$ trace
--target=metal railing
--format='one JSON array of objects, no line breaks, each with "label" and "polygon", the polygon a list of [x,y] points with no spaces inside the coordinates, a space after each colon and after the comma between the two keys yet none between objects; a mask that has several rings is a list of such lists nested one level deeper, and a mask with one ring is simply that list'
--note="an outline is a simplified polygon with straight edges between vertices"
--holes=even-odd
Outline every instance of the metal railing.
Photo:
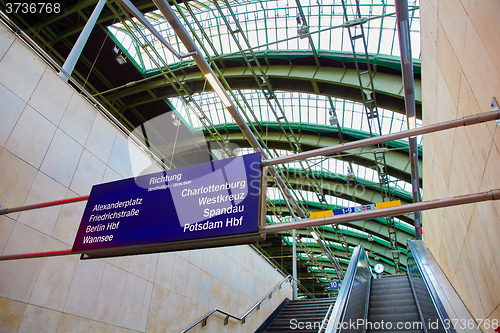
[{"label": "metal railing", "polygon": [[370,286],[372,275],[369,263],[368,258],[362,245],[358,245],[354,250],[340,291],[333,309],[330,316],[325,332],[332,333],[339,332],[343,326],[342,324],[345,319],[362,318],[366,321],[367,313],[367,306],[360,307],[354,302],[350,305],[350,299],[353,294],[356,299],[363,298],[367,300],[370,290]]},{"label": "metal railing", "polygon": [[[410,283],[414,292],[416,302],[425,328],[425,323],[436,323],[438,327],[432,330],[438,333],[455,333],[454,325],[445,325],[444,322],[450,322],[448,315],[442,303],[433,286],[432,281],[434,279],[425,268],[425,264],[427,253],[422,241],[420,240],[408,240],[408,272],[407,272]],[[426,304],[432,303],[434,307],[429,307],[421,308],[419,303]],[[423,287],[425,286],[426,292],[420,288],[413,288],[414,284]]]},{"label": "metal railing", "polygon": [[328,325],[329,318],[333,308],[334,304],[331,304],[328,309],[326,314],[323,320],[322,321],[320,328],[318,331],[318,333],[321,333],[325,332],[326,328],[327,323]]},{"label": "metal railing", "polygon": [[215,313],[219,313],[225,315],[224,321],[224,325],[227,325],[229,322],[229,317],[239,321],[243,324],[246,320],[246,318],[252,311],[256,309],[260,309],[260,306],[262,302],[269,298],[272,298],[272,294],[279,288],[280,289],[285,282],[293,280],[291,275],[287,275],[276,287],[263,298],[247,311],[244,315],[240,317],[236,316],[218,308],[216,308],[211,311],[203,317],[187,328],[180,332],[184,333],[190,330],[202,322],[202,326],[206,326],[208,318]]},{"label": "metal railing", "polygon": [[352,285],[355,278],[356,269],[362,247],[362,245],[358,245],[354,250],[343,280],[341,288],[337,296],[337,300],[332,311],[326,331],[331,332],[334,327],[338,327],[339,323],[341,322],[344,311],[347,305],[349,296],[351,292]]}]

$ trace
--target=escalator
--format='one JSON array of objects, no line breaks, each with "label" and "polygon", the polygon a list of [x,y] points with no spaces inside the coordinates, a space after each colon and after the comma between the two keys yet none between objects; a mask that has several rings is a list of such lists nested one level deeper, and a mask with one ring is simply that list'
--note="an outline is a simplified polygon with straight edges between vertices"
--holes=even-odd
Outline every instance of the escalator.
[{"label": "escalator", "polygon": [[[397,328],[398,323],[410,323],[404,332],[424,333],[423,329],[420,329],[420,316],[414,299],[409,281],[407,275],[392,275],[372,280],[371,286],[368,311],[368,318],[367,323],[372,323],[372,326],[366,331],[370,333],[375,332],[388,331],[388,327],[392,329]],[[374,323],[385,323],[383,327],[374,328]]]},{"label": "escalator", "polygon": [[421,251],[423,244],[419,241],[410,241],[408,253],[407,274],[376,276],[371,271],[367,256],[361,244],[355,249],[344,280],[342,288],[339,293],[328,327],[325,331],[329,333],[397,333],[401,332],[410,333],[455,333],[454,328],[443,324],[450,321],[436,293],[419,257],[416,245]]},{"label": "escalator", "polygon": [[[478,326],[470,327],[474,320],[433,258],[427,251],[422,241],[408,241],[407,270],[406,274],[377,276],[372,273],[366,253],[360,244],[354,250],[337,298],[334,304],[325,312],[326,305],[319,309],[320,300],[312,301],[290,301],[291,305],[280,312],[276,310],[277,317],[271,319],[256,332],[288,332],[349,333],[482,333]],[[305,326],[293,325],[292,319],[299,323],[313,322],[319,324],[310,329]],[[449,323],[467,323],[466,330]]]}]

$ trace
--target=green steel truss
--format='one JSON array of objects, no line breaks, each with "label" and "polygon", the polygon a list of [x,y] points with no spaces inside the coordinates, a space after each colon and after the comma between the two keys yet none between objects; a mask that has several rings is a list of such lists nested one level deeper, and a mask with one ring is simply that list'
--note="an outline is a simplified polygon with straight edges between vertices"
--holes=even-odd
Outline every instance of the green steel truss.
[{"label": "green steel truss", "polygon": [[[387,0],[350,0],[334,1],[290,0],[208,1],[170,2],[249,124],[252,131],[269,155],[275,157],[406,129],[406,121],[395,24],[394,4]],[[97,24],[121,49],[138,69],[142,79],[127,80],[125,75],[122,83],[112,83],[104,67],[95,66],[96,60],[84,55],[73,75],[121,121],[132,130],[142,127],[142,138],[153,152],[166,161],[174,143],[166,139],[161,131],[144,125],[153,117],[140,111],[152,103],[165,101],[191,131],[202,131],[208,142],[216,143],[209,152],[213,158],[233,156],[235,144],[248,153],[248,144],[191,59],[177,60],[116,2],[108,1]],[[410,171],[407,142],[397,141],[380,146],[357,149],[340,154],[279,166],[279,171],[301,207],[307,212],[399,199],[404,203],[412,201],[409,189]],[[414,237],[412,214],[393,218],[353,222],[343,226],[324,226],[316,230],[340,266],[345,270],[353,247],[360,243],[370,250],[370,263],[383,262],[388,272],[405,270],[405,240]],[[13,16],[17,23],[58,62],[63,62],[67,53],[63,48],[71,48],[97,0],[81,1],[58,14],[48,15],[38,14],[33,17]],[[299,276],[302,293],[316,298],[330,292],[323,289],[328,282],[336,278],[330,263],[306,230],[299,230]],[[269,244],[260,244],[262,251],[287,271],[291,270],[290,233],[268,235]],[[184,51],[182,44],[150,0],[137,0],[134,4],[177,50]],[[285,202],[274,186],[274,179],[268,178],[268,223],[278,223],[291,217]],[[411,0],[410,5],[410,34],[413,39],[412,54],[419,55],[419,2]],[[420,60],[415,58],[417,116],[421,118]],[[168,164],[172,169],[189,163],[180,153],[174,164]]]}]

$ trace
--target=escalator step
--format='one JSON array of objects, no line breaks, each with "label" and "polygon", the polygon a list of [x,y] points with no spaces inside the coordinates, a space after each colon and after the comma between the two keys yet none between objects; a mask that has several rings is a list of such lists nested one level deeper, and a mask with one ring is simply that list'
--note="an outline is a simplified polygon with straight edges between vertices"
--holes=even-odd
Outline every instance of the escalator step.
[{"label": "escalator step", "polygon": [[370,322],[382,322],[382,320],[385,322],[420,322],[419,314],[416,312],[413,313],[406,313],[402,314],[398,313],[382,314],[373,314],[372,316],[370,313],[368,317]]},{"label": "escalator step", "polygon": [[400,287],[409,286],[409,284],[407,280],[406,281],[402,281],[394,283],[389,282],[377,283],[373,282],[371,286],[371,289],[376,290],[380,290],[382,289],[387,290]]},{"label": "escalator step", "polygon": [[415,303],[413,299],[403,298],[404,299],[391,300],[393,301],[389,302],[383,299],[381,300],[375,300],[371,299],[369,305],[370,309],[375,308],[396,307],[415,306]]},{"label": "escalator step", "polygon": [[400,294],[411,294],[411,289],[409,285],[406,285],[406,286],[394,288],[384,289],[372,289],[370,295],[376,296],[380,295],[384,295],[389,294],[387,295]]},{"label": "escalator step", "polygon": [[387,302],[398,301],[404,299],[409,299],[412,301],[414,301],[412,296],[410,292],[409,296],[408,294],[398,294],[390,295],[392,294],[380,295],[374,295],[370,297],[370,302],[375,301],[383,301]]},{"label": "escalator step", "polygon": [[410,306],[394,306],[374,307],[370,307],[369,310],[369,314],[371,315],[388,314],[411,314],[416,312],[417,310],[414,304]]},{"label": "escalator step", "polygon": [[403,279],[382,279],[378,278],[380,279],[373,279],[372,281],[372,285],[390,285],[407,284],[409,280],[407,278]]}]

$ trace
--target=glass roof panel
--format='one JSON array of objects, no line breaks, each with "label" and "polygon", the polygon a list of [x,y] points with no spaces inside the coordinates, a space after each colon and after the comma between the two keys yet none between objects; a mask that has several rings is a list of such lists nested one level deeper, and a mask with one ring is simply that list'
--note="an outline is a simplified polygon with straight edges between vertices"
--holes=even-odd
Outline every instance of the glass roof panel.
[{"label": "glass roof panel", "polygon": [[[330,104],[327,96],[296,92],[275,91],[275,95],[289,123],[304,123],[331,126],[329,120]],[[341,128],[353,129],[365,132],[369,132],[369,126],[363,104],[338,98],[332,98],[333,103]],[[251,110],[245,108],[245,112],[251,117],[252,111],[255,115],[251,121],[268,122],[276,122],[277,119],[261,91],[253,90],[242,90],[239,94],[235,94],[237,103],[250,106]],[[192,95],[193,100],[199,105],[215,125],[222,124],[235,123],[229,112],[225,107],[215,92],[204,92]],[[387,134],[402,131],[407,129],[406,115],[381,108],[378,108],[382,134]],[[198,111],[191,101],[187,106],[180,98],[174,97],[167,100],[184,120],[195,128],[201,128],[202,124],[196,115]],[[422,121],[417,119],[417,127],[422,126]],[[422,136],[418,136],[417,141],[421,145]],[[331,129],[337,131],[336,126]],[[274,103],[272,108],[277,109]]]},{"label": "glass roof panel", "polygon": [[[204,0],[180,3],[175,11],[178,16],[182,15],[199,38],[198,46],[207,52],[206,56],[215,56],[239,53],[238,42],[243,50],[250,48],[256,51],[276,50],[297,51],[311,51],[310,38],[299,38],[299,31],[304,27],[310,33],[314,47],[318,52],[352,52],[348,29],[342,26],[346,20],[342,4],[333,0],[300,0],[305,20],[300,15],[295,0],[229,1],[230,9],[221,1],[216,3]],[[362,26],[366,38],[368,54],[380,56],[394,56],[399,58],[399,44],[396,31],[396,23],[394,2],[389,0],[359,0],[359,7],[362,17],[370,19]],[[158,62],[152,61],[143,46],[149,44],[154,46],[166,64],[180,62],[140,24],[133,24],[129,21],[123,21],[108,27],[112,35],[132,57],[143,72],[156,70]],[[419,0],[409,0],[412,56],[416,60],[420,58],[420,25]],[[151,24],[157,29],[172,46],[180,52],[187,52],[159,11],[155,11],[145,15]],[[347,20],[355,19],[355,1],[346,1]],[[364,53],[364,44],[356,41],[354,48],[357,53]],[[361,25],[350,29],[357,34],[361,32]],[[243,33],[233,33],[240,27]]]}]

